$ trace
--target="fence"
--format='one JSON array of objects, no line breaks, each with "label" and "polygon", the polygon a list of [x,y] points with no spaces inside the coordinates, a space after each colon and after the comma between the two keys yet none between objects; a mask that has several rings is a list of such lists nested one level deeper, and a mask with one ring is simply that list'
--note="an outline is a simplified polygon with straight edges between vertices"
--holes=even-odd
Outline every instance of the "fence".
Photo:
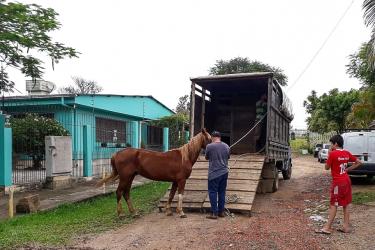
[{"label": "fence", "polygon": [[329,144],[329,139],[334,135],[338,133],[334,132],[330,132],[322,134],[314,133],[312,133],[310,132],[308,137],[309,139],[310,148],[312,149],[314,148],[316,144],[320,143],[322,144],[326,143]]}]

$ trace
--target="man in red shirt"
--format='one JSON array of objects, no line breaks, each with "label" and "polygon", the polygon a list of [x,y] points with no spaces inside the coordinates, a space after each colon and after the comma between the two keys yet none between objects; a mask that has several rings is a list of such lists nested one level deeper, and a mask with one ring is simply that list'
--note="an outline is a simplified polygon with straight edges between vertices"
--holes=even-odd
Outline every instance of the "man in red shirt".
[{"label": "man in red shirt", "polygon": [[[327,170],[331,169],[332,181],[330,193],[330,205],[329,216],[327,224],[321,229],[317,231],[317,233],[330,234],[332,233],[332,224],[335,218],[337,211],[337,206],[343,206],[344,218],[343,228],[338,230],[346,233],[350,232],[349,223],[349,204],[351,203],[352,199],[351,181],[349,176],[348,176],[347,172],[356,168],[360,166],[361,162],[347,150],[343,150],[343,139],[341,135],[336,135],[330,138],[331,146],[329,151],[329,155],[326,163],[325,168]],[[349,168],[348,163],[353,163]]]}]

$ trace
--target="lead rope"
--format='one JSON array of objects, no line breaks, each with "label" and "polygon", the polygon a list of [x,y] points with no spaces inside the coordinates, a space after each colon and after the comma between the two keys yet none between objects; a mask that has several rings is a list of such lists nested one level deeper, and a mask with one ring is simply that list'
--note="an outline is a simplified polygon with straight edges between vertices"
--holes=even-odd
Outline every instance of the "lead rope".
[{"label": "lead rope", "polygon": [[[236,145],[241,141],[247,136],[251,133],[251,131],[259,125],[262,120],[266,117],[267,113],[267,111],[260,120],[255,123],[253,127],[252,127],[238,140],[229,147],[230,148],[234,147]],[[230,203],[235,203],[242,197],[237,196],[237,194],[234,194],[230,195],[226,195],[225,199],[225,203],[227,204]],[[238,159],[246,155],[251,155],[258,154],[264,150],[265,149],[265,145],[262,149],[255,153],[246,153],[239,155],[240,156],[236,158],[232,166],[229,166],[228,164],[228,170],[230,171],[231,168],[236,164]],[[232,214],[228,208],[227,208],[225,208],[225,214],[229,217],[234,218],[235,216],[233,212]]]}]

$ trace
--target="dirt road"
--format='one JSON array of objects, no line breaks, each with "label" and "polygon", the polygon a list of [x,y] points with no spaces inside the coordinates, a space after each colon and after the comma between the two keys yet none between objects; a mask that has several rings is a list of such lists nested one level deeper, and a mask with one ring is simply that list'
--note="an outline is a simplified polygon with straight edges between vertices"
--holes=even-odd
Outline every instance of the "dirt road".
[{"label": "dirt road", "polygon": [[[280,181],[280,188],[278,192],[264,195],[257,195],[253,208],[252,217],[237,215],[233,218],[229,217],[223,218],[216,221],[206,219],[204,214],[188,213],[188,219],[181,219],[176,216],[168,217],[163,214],[156,212],[139,219],[134,223],[98,236],[79,240],[75,246],[92,249],[239,249],[372,249],[375,245],[369,240],[369,235],[374,233],[375,217],[375,207],[367,206],[353,206],[353,213],[352,217],[354,232],[350,234],[335,233],[330,236],[316,235],[313,229],[321,227],[326,217],[328,194],[328,189],[330,181],[329,173],[322,170],[324,166],[311,157],[295,157],[293,161],[294,165],[292,179],[288,181]],[[359,190],[363,191],[368,189],[375,190],[375,185],[360,185],[354,187],[354,191]],[[339,228],[338,219],[335,226]],[[310,216],[316,220],[312,220]]]}]

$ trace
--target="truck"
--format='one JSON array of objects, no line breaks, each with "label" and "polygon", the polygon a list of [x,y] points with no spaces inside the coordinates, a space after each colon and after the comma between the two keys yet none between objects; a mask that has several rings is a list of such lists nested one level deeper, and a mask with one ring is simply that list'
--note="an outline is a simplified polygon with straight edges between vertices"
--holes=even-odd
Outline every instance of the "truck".
[{"label": "truck", "polygon": [[[290,102],[272,73],[266,72],[259,72],[196,77],[191,79],[190,122],[190,137],[196,136],[204,127],[210,132],[219,131],[223,141],[231,147],[231,154],[228,163],[229,171],[226,192],[226,203],[225,208],[231,212],[245,213],[251,215],[252,206],[257,193],[267,193],[277,191],[280,171],[285,179],[290,179],[292,171],[291,151],[289,144],[289,138],[290,124],[293,118]],[[207,193],[207,187],[209,163],[203,155],[199,156],[185,185],[183,208],[188,210],[205,211],[210,211],[210,202]],[[169,192],[159,201],[159,210],[166,206],[169,198]],[[176,198],[170,206],[176,207],[178,203]]]},{"label": "truck", "polygon": [[[231,147],[231,154],[240,157],[244,155],[260,155],[264,156],[264,164],[260,183],[267,178],[269,183],[270,175],[272,180],[272,192],[278,190],[278,173],[281,172],[284,179],[291,179],[292,165],[290,145],[289,141],[290,125],[293,118],[293,113],[291,103],[272,72],[255,72],[253,73],[243,73],[220,75],[214,75],[191,78],[190,127],[190,135],[193,136],[199,132],[203,127],[210,131],[219,131],[222,136],[222,140]],[[266,96],[266,112],[260,121],[256,112],[257,104],[264,96]],[[260,149],[259,144],[263,146]]]}]

